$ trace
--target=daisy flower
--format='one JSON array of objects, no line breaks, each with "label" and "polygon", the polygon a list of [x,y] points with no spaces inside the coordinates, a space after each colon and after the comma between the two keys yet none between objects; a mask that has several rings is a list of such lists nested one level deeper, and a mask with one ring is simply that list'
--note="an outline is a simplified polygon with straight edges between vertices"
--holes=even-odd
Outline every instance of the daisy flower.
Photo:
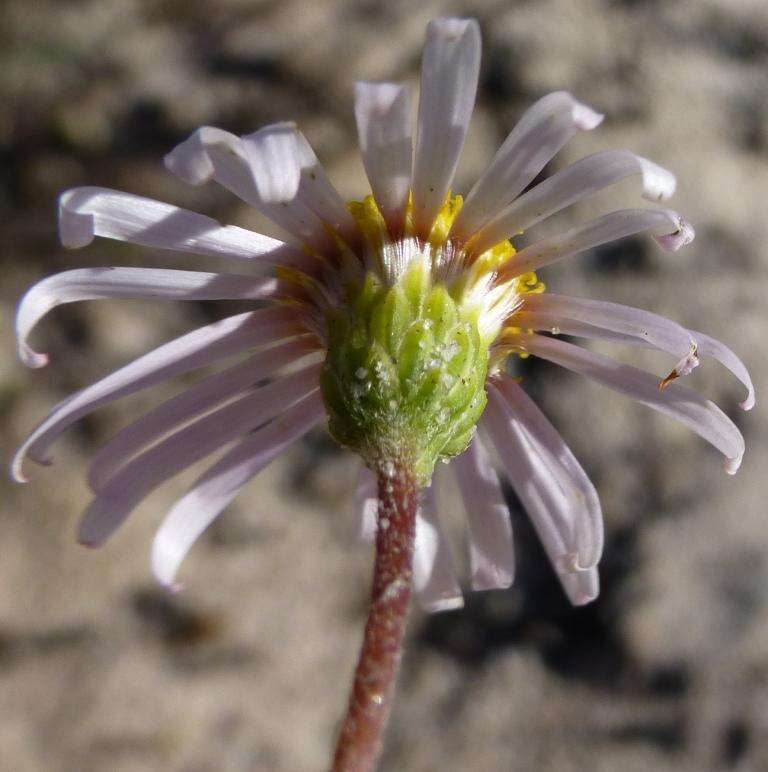
[{"label": "daisy flower", "polygon": [[[165,157],[166,168],[189,184],[214,181],[261,212],[285,233],[284,242],[137,195],[91,187],[69,190],[60,197],[60,236],[65,247],[85,247],[97,236],[197,255],[240,260],[242,272],[113,267],[66,270],[31,287],[19,305],[16,323],[20,356],[31,368],[44,366],[48,357],[31,349],[28,338],[39,319],[60,304],[89,299],[252,300],[255,308],[194,330],[161,346],[66,399],[38,426],[16,454],[12,475],[24,482],[24,461],[50,464],[52,444],[69,426],[101,406],[174,377],[239,356],[238,360],[149,411],[111,438],[94,456],[87,476],[95,497],[81,520],[78,539],[91,547],[102,544],[154,488],[194,463],[218,451],[220,455],[168,514],[155,536],[151,567],[161,583],[173,587],[179,565],[198,536],[260,470],[313,428],[326,423],[332,436],[363,459],[356,495],[361,534],[377,543],[372,605],[353,691],[335,762],[336,769],[370,769],[391,693],[411,584],[428,610],[455,608],[462,596],[430,488],[435,462],[450,460],[467,513],[473,588],[507,588],[513,580],[513,541],[499,471],[522,501],[570,600],[578,605],[596,598],[604,528],[598,496],[584,469],[508,368],[521,357],[536,356],[597,381],[683,423],[722,453],[728,473],[738,470],[745,444],[737,427],[715,404],[679,383],[704,357],[721,361],[745,386],[744,410],[754,405],[754,390],[745,366],[729,348],[712,338],[641,309],[547,292],[536,271],[622,237],[648,232],[665,251],[690,244],[695,231],[677,212],[660,206],[676,189],[672,173],[625,149],[597,152],[531,186],[544,167],[575,134],[596,129],[604,117],[563,91],[544,96],[525,113],[464,199],[451,189],[475,101],[480,61],[480,33],[475,20],[439,19],[428,25],[417,117],[413,121],[409,88],[397,83],[357,83],[355,112],[361,151],[372,194],[346,204],[335,190],[302,132],[292,123],[270,125],[244,137],[203,126]],[[628,177],[654,206],[618,210],[546,238],[519,239],[541,221]],[[661,377],[562,340],[560,334],[654,348],[671,356],[671,372]]]}]

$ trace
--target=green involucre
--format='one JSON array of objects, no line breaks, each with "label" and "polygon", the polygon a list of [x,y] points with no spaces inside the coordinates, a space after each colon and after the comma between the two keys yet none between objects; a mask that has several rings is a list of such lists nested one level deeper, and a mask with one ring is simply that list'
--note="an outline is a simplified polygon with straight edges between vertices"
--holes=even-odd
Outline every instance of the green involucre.
[{"label": "green involucre", "polygon": [[359,453],[372,469],[385,468],[387,461],[402,459],[412,463],[420,485],[429,484],[436,460],[457,455],[466,449],[486,402],[484,386],[488,367],[488,348],[480,338],[476,316],[463,311],[443,285],[432,286],[429,268],[417,258],[395,286],[386,288],[374,273],[368,273],[362,284],[349,294],[349,303],[331,312],[328,319],[329,345],[320,383],[330,419],[329,429],[337,441]]}]

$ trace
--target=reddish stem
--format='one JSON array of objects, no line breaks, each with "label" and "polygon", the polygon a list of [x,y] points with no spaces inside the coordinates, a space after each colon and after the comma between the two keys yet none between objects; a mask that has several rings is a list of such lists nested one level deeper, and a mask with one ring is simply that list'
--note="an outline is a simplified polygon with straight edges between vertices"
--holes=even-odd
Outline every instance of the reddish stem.
[{"label": "reddish stem", "polygon": [[381,747],[381,739],[390,711],[401,654],[410,597],[418,490],[413,476],[404,464],[379,473],[376,551],[370,608],[347,711],[339,736],[331,772],[367,772],[374,769]]}]

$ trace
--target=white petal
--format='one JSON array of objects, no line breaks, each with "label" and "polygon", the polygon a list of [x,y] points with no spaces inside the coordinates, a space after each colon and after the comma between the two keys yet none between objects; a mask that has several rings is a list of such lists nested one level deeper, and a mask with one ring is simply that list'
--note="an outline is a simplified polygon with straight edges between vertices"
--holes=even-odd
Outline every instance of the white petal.
[{"label": "white petal", "polygon": [[668,210],[619,210],[575,227],[563,234],[545,239],[526,247],[515,255],[505,266],[501,274],[503,280],[531,271],[535,271],[552,263],[606,243],[645,231],[650,231],[663,248],[675,250],[691,241],[693,237],[693,228],[675,212]]},{"label": "white petal", "polygon": [[604,541],[602,509],[597,492],[583,468],[552,424],[525,392],[511,377],[504,375],[495,380],[495,384],[535,451],[552,469],[554,474],[559,478],[564,489],[574,501],[573,511],[579,567],[590,568],[596,566],[602,554]]},{"label": "white petal", "polygon": [[744,440],[739,430],[727,416],[714,404],[678,383],[673,383],[664,390],[660,390],[657,376],[627,365],[621,364],[609,358],[562,341],[537,335],[520,335],[517,342],[526,351],[597,381],[679,421],[716,447],[727,458],[726,471],[732,474],[737,471],[744,453]]},{"label": "white petal", "polygon": [[565,495],[558,481],[512,415],[496,387],[489,383],[488,388],[489,403],[480,423],[496,447],[499,458],[539,537],[571,603],[581,605],[594,600],[600,590],[596,567],[579,570],[577,539],[574,529],[573,499]]},{"label": "white petal", "polygon": [[358,536],[362,542],[371,544],[375,541],[377,529],[378,491],[377,477],[369,468],[361,463],[355,493],[355,510],[357,518],[357,528]]},{"label": "white petal", "polygon": [[427,488],[422,493],[422,501],[416,517],[416,527],[413,572],[414,589],[424,610],[431,613],[455,609],[463,607],[463,597],[457,581],[455,568],[449,545],[441,527],[436,508],[432,488]]},{"label": "white petal", "polygon": [[450,468],[454,470],[467,514],[470,534],[470,555],[473,589],[480,590],[507,588],[513,583],[515,563],[512,528],[509,510],[504,497],[499,480],[480,438],[476,435],[468,449],[450,463]]},{"label": "white petal", "polygon": [[83,247],[91,243],[96,235],[146,246],[206,255],[250,259],[266,257],[284,250],[286,246],[282,242],[236,226],[223,226],[212,218],[168,204],[118,191],[95,187],[82,187],[68,190],[59,197],[59,230],[62,243],[69,248]]},{"label": "white petal", "polygon": [[303,336],[258,352],[239,364],[207,377],[146,413],[112,437],[93,458],[89,469],[88,480],[92,490],[97,491],[103,488],[109,478],[133,456],[143,448],[162,437],[168,432],[241,393],[275,372],[302,359],[306,354],[317,348],[317,341],[311,336]]},{"label": "white petal", "polygon": [[565,91],[547,94],[528,109],[499,149],[485,172],[475,184],[467,196],[463,206],[452,227],[451,236],[462,242],[466,241],[505,206],[516,198],[544,167],[579,130],[592,130],[602,122],[603,116],[575,99]]},{"label": "white petal", "polygon": [[26,456],[42,464],[50,463],[48,452],[51,445],[60,434],[79,419],[108,403],[188,371],[210,364],[227,356],[288,337],[304,330],[299,326],[291,308],[271,307],[253,312],[249,312],[218,321],[164,344],[61,402],[32,433],[17,452],[12,462],[12,475],[19,482],[27,481],[21,467]]},{"label": "white petal", "polygon": [[543,181],[511,203],[485,225],[467,247],[472,250],[479,252],[531,227],[555,213],[627,177],[639,175],[642,180],[644,198],[654,201],[661,201],[670,197],[676,188],[674,175],[650,161],[625,150],[612,150],[597,153],[581,160]]},{"label": "white petal", "polygon": [[740,405],[743,410],[751,410],[755,403],[755,390],[750,376],[744,364],[731,349],[719,341],[699,332],[691,331],[697,342],[699,354],[703,356],[711,356],[725,366],[747,389],[747,397]]},{"label": "white petal", "polygon": [[451,19],[439,19],[429,22],[422,62],[421,85],[413,176],[413,216],[417,235],[426,238],[450,188],[467,132],[476,94],[480,61],[480,37],[479,26],[475,20]]},{"label": "white petal", "polygon": [[293,404],[317,390],[320,365],[315,365],[271,383],[199,419],[166,438],[132,460],[118,471],[99,492],[82,517],[78,532],[79,541],[88,546],[99,546],[118,528],[136,506],[158,486],[196,462],[278,416]]},{"label": "white petal", "polygon": [[311,209],[320,219],[348,240],[357,234],[357,227],[343,200],[331,182],[306,138],[301,132],[296,131],[296,138],[300,167],[300,182],[298,192],[299,199]]},{"label": "white petal", "polygon": [[229,274],[163,269],[107,267],[70,270],[56,274],[39,282],[29,289],[20,302],[17,311],[15,324],[20,359],[31,368],[47,365],[48,357],[32,350],[27,341],[30,334],[42,317],[59,305],[79,301],[110,298],[185,300],[246,299],[253,300],[274,296],[280,285],[275,278],[259,278]]},{"label": "white petal", "polygon": [[355,89],[355,113],[362,158],[375,200],[393,235],[398,236],[402,231],[410,186],[413,152],[412,123],[409,87],[403,84],[357,82]]},{"label": "white petal", "polygon": [[302,437],[324,418],[325,410],[319,394],[314,394],[293,407],[275,420],[246,439],[207,471],[194,486],[169,512],[155,536],[152,551],[152,570],[158,581],[167,586],[173,586],[178,568],[191,547],[199,536],[218,515],[234,498],[249,480],[275,458],[286,450],[289,445]]}]

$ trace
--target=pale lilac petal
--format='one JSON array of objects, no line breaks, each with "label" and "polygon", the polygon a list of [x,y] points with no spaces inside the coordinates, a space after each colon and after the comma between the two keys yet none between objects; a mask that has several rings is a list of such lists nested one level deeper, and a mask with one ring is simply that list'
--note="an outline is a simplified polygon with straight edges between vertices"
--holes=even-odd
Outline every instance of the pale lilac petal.
[{"label": "pale lilac petal", "polygon": [[303,243],[325,253],[333,249],[333,243],[326,231],[321,220],[298,195],[301,178],[301,157],[297,130],[294,123],[286,122],[267,126],[242,138],[259,197],[262,202],[261,210],[277,224]]},{"label": "pale lilac petal", "polygon": [[667,200],[674,192],[676,183],[673,174],[652,162],[625,150],[611,150],[597,153],[582,159],[540,183],[515,200],[489,221],[469,243],[468,248],[479,253],[485,249],[526,230],[555,213],[629,176],[640,176],[643,188],[643,197],[653,201]]},{"label": "pale lilac petal", "polygon": [[666,318],[643,310],[608,302],[562,296],[551,293],[527,296],[521,311],[515,313],[514,322],[517,327],[619,342],[653,347],[680,359],[667,379],[687,375],[698,366],[700,358],[709,356],[719,361],[737,377],[747,389],[747,397],[740,406],[747,411],[755,404],[754,388],[747,369],[738,357],[725,345],[702,333],[688,330]]},{"label": "pale lilac petal", "polygon": [[562,480],[563,487],[575,501],[573,508],[579,567],[584,568],[596,566],[602,554],[604,539],[602,510],[597,491],[581,465],[555,428],[537,406],[513,378],[505,375],[495,380],[495,384],[536,451],[545,461],[548,455],[555,463],[554,473]]},{"label": "pale lilac petal", "polygon": [[177,270],[121,267],[100,267],[65,271],[42,280],[29,289],[20,302],[17,310],[15,324],[20,359],[29,367],[41,367],[48,363],[47,355],[36,352],[28,345],[28,337],[41,318],[59,305],[80,301],[113,298],[131,299],[196,300],[242,299],[253,300],[273,297],[282,285],[275,278],[259,278],[240,275]]},{"label": "pale lilac petal", "polygon": [[158,530],[153,543],[151,560],[153,573],[160,583],[173,588],[179,566],[196,540],[225,507],[236,497],[244,485],[273,460],[323,420],[325,412],[321,397],[316,392],[300,402],[238,445],[201,476],[192,489],[171,509]]},{"label": "pale lilac petal", "polygon": [[470,559],[473,590],[504,589],[513,583],[515,564],[512,528],[509,510],[498,478],[480,438],[476,435],[468,449],[452,461],[450,467],[454,470],[467,515],[470,535]]},{"label": "pale lilac petal", "polygon": [[331,182],[306,138],[301,132],[296,131],[296,138],[300,167],[300,180],[298,192],[298,198],[305,204],[323,221],[346,239],[350,239],[357,234],[357,226],[340,195]]},{"label": "pale lilac petal", "polygon": [[212,179],[247,203],[257,206],[262,203],[255,186],[243,141],[238,136],[214,127],[205,126],[198,129],[188,138],[174,148],[164,159],[165,167],[190,185],[200,185]]},{"label": "pale lilac petal", "polygon": [[[205,126],[200,128],[165,156],[164,162],[167,169],[190,185],[200,185],[212,179],[243,201],[260,210],[264,207],[265,203],[258,191],[251,169],[250,163],[243,139],[235,135],[217,128]],[[293,162],[292,169],[297,170],[297,163]]]},{"label": "pale lilac petal", "polygon": [[681,219],[678,228],[670,233],[655,234],[654,238],[661,247],[668,251],[676,251],[692,242],[695,237],[695,230],[691,224]]},{"label": "pale lilac petal", "polygon": [[271,307],[227,318],[198,329],[157,348],[66,399],[53,409],[49,415],[31,434],[17,452],[12,462],[12,475],[19,483],[27,480],[21,468],[26,455],[41,464],[51,463],[48,452],[51,445],[60,434],[79,419],[106,404],[175,376],[212,363],[233,354],[276,341],[304,331],[297,321],[292,308]]},{"label": "pale lilac petal", "polygon": [[560,91],[546,95],[527,110],[497,152],[486,171],[477,181],[467,196],[463,206],[452,227],[451,236],[461,242],[466,241],[505,206],[516,198],[544,167],[579,130],[586,131],[594,129],[602,122],[603,116],[588,106],[577,101],[567,92]]},{"label": "pale lilac petal", "polygon": [[97,236],[153,247],[204,255],[252,259],[264,257],[284,249],[284,244],[278,240],[235,226],[223,226],[212,218],[164,203],[122,192],[96,187],[82,187],[68,190],[59,197],[59,232],[62,243],[69,248],[85,247]]},{"label": "pale lilac petal", "polygon": [[[621,210],[603,216],[573,228],[563,234],[544,239],[522,249],[504,267],[501,276],[506,279],[539,269],[552,263],[598,246],[648,230],[664,248],[676,249],[693,239],[693,230],[677,213],[670,210]],[[671,240],[661,240],[664,233],[671,235]],[[478,244],[477,249],[494,246]]]},{"label": "pale lilac petal", "polygon": [[480,37],[479,26],[475,20],[455,19],[439,19],[429,22],[422,64],[417,133],[412,186],[414,223],[417,235],[426,238],[450,188],[467,132],[475,100],[480,64]]},{"label": "pale lilac petal", "polygon": [[103,543],[122,523],[138,504],[158,486],[191,465],[278,416],[293,404],[317,390],[320,365],[315,365],[277,380],[199,419],[176,432],[133,459],[118,471],[101,490],[83,515],[78,532],[80,541],[89,546],[97,546]]},{"label": "pale lilac petal", "polygon": [[413,153],[412,122],[409,88],[403,84],[357,82],[355,90],[355,114],[361,151],[364,165],[374,198],[393,235],[398,236],[402,230],[410,187]]},{"label": "pale lilac petal", "polygon": [[301,170],[298,145],[296,134],[296,125],[290,122],[283,122],[267,126],[242,138],[243,144],[260,200],[266,203],[286,203],[295,198],[299,188]]},{"label": "pale lilac petal", "polygon": [[750,376],[744,364],[734,352],[723,343],[700,332],[690,331],[697,341],[699,354],[703,356],[711,356],[725,366],[747,389],[747,398],[739,404],[743,410],[751,410],[755,403],[755,390]]},{"label": "pale lilac petal", "polygon": [[679,359],[688,358],[693,350],[697,350],[697,336],[671,320],[647,311],[615,303],[559,295],[547,292],[537,295],[526,295],[522,308],[514,317],[515,326],[537,330],[547,330],[557,334],[565,334],[649,346],[665,352]]},{"label": "pale lilac petal", "polygon": [[417,514],[413,569],[413,585],[421,606],[426,611],[431,613],[455,609],[463,607],[463,598],[460,587],[457,581],[454,563],[450,548],[439,521],[432,488],[427,488],[422,493],[422,500]]},{"label": "pale lilac petal", "polygon": [[357,520],[357,530],[358,536],[362,542],[371,544],[375,541],[377,529],[378,491],[378,484],[376,475],[365,465],[361,463],[355,493],[355,509]]},{"label": "pale lilac petal", "polygon": [[272,374],[302,359],[309,353],[317,349],[317,343],[313,336],[302,336],[258,352],[239,364],[207,377],[146,413],[119,432],[100,448],[93,458],[89,469],[88,480],[92,490],[97,491],[103,488],[109,478],[134,455],[148,445],[164,436],[168,432],[245,391]]},{"label": "pale lilac petal", "polygon": [[[166,167],[190,184],[200,184],[212,179],[261,212],[289,234],[296,244],[310,244],[320,251],[328,251],[333,246],[319,219],[298,197],[301,172],[296,126],[290,122],[266,127],[243,138],[212,127],[202,127],[165,157]],[[296,261],[300,258],[294,247],[283,247],[281,257]]]},{"label": "pale lilac petal", "polygon": [[[545,429],[546,420],[534,406],[533,410],[519,399],[517,405],[505,394],[503,384],[496,379],[488,383],[489,400],[493,400],[495,420],[499,423],[491,432],[493,441],[498,449],[501,435],[514,435],[519,443],[526,448],[527,463],[535,468],[540,495],[548,498],[550,511],[547,527],[555,530],[555,534],[549,537],[562,546],[563,552],[558,557],[559,562],[575,570],[586,570],[595,566],[599,560],[603,543],[602,513],[597,495],[583,471],[552,427]],[[507,465],[509,460],[502,458],[502,463]]]},{"label": "pale lilac petal", "polygon": [[713,403],[678,383],[673,383],[664,390],[660,390],[657,376],[563,341],[536,335],[520,335],[516,343],[524,350],[536,356],[546,359],[603,384],[679,421],[716,447],[726,458],[726,469],[731,475],[737,471],[744,453],[744,440],[739,430],[727,416]]},{"label": "pale lilac petal", "polygon": [[529,437],[510,413],[503,397],[493,385],[488,383],[488,405],[480,423],[492,440],[500,461],[528,515],[571,603],[580,606],[595,599],[600,591],[597,570],[594,566],[586,569],[579,567],[577,537],[574,531],[573,499],[565,495],[558,481],[540,455],[532,445]]}]

